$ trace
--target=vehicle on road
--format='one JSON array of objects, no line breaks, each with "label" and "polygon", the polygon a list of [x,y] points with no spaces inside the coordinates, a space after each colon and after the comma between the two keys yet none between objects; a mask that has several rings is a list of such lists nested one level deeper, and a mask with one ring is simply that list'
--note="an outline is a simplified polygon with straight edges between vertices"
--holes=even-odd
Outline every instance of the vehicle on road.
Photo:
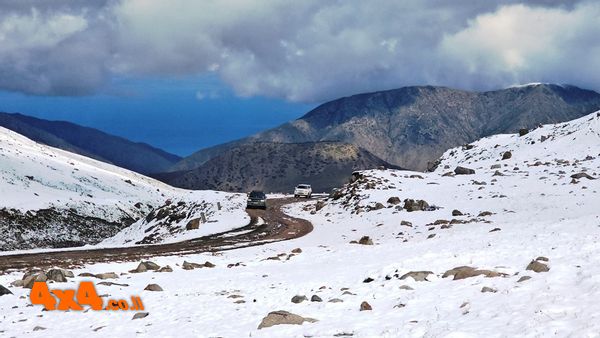
[{"label": "vehicle on road", "polygon": [[294,191],[294,197],[303,197],[310,198],[312,195],[312,189],[310,185],[308,184],[301,184],[297,185]]},{"label": "vehicle on road", "polygon": [[267,198],[265,193],[261,191],[253,190],[255,191],[251,191],[248,195],[247,204],[247,208],[259,208],[266,209],[267,207]]}]

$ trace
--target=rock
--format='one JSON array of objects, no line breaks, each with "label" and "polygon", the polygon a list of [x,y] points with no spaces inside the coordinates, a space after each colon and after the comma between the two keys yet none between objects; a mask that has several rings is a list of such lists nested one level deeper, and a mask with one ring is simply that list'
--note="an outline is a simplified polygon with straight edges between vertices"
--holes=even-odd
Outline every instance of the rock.
[{"label": "rock", "polygon": [[486,292],[496,293],[497,291],[497,289],[485,286],[481,290],[482,293],[488,293]]},{"label": "rock", "polygon": [[452,211],[452,216],[461,216],[464,214],[460,211],[455,209],[455,210]]},{"label": "rock", "polygon": [[574,174],[570,176],[570,177],[574,179],[578,179],[585,178],[590,180],[594,180],[597,179],[593,177],[587,174],[587,173],[582,172],[580,173]]},{"label": "rock", "polygon": [[316,202],[315,206],[315,210],[318,211],[322,209],[325,205],[325,202],[321,200],[320,200]]},{"label": "rock", "polygon": [[360,311],[371,311],[372,309],[371,305],[368,302],[364,301],[363,301],[360,306]]},{"label": "rock", "polygon": [[35,282],[45,282],[47,281],[47,277],[45,273],[41,272],[40,273],[34,274],[27,277],[23,280],[23,287],[26,288],[31,289],[33,286]]},{"label": "rock", "polygon": [[530,262],[526,268],[526,270],[530,270],[535,272],[538,273],[542,272],[546,272],[550,270],[548,266],[547,265],[542,263],[539,261],[534,260]]},{"label": "rock", "polygon": [[203,265],[203,266],[208,268],[212,268],[216,267],[216,265],[208,261],[206,261]]},{"label": "rock", "polygon": [[163,291],[163,289],[157,284],[150,284],[146,286],[144,290],[151,291]]},{"label": "rock", "polygon": [[335,298],[331,299],[327,302],[334,303],[339,303],[343,302],[343,300],[338,298]]},{"label": "rock", "polygon": [[0,296],[2,296],[12,294],[12,292],[8,289],[5,287],[1,285],[0,286]]},{"label": "rock", "polygon": [[298,304],[304,301],[306,301],[309,299],[306,296],[302,295],[297,295],[293,297],[292,296],[291,302],[297,304]]},{"label": "rock", "polygon": [[468,175],[475,174],[475,170],[464,167],[458,166],[454,169],[454,173],[457,175]]},{"label": "rock", "polygon": [[434,221],[433,225],[437,225],[448,224],[451,222],[449,221],[444,219],[441,219]]},{"label": "rock", "polygon": [[39,326],[35,326],[33,329],[33,331],[42,331],[47,329],[44,327]]},{"label": "rock", "polygon": [[310,300],[312,302],[322,302],[322,299],[317,295],[313,295]]},{"label": "rock", "polygon": [[192,230],[199,229],[200,222],[200,218],[196,218],[191,220],[186,224],[186,230]]},{"label": "rock", "polygon": [[490,169],[499,169],[503,166],[500,164],[495,164],[491,166]]},{"label": "rock", "polygon": [[84,272],[77,275],[80,277],[94,277],[94,278],[96,277],[95,274],[90,273],[86,272]]},{"label": "rock", "polygon": [[277,325],[301,325],[305,322],[313,323],[318,321],[312,318],[307,318],[282,310],[276,311],[270,312],[267,316],[263,318],[262,322],[259,324],[258,329],[270,327]]},{"label": "rock", "polygon": [[128,272],[135,273],[140,273],[145,272],[149,270],[157,270],[161,267],[160,266],[152,262],[148,261],[142,261],[144,262],[140,262],[138,266],[135,270],[131,270]]},{"label": "rock", "polygon": [[492,177],[493,176],[505,176],[503,173],[497,170],[493,173]]},{"label": "rock", "polygon": [[502,160],[506,160],[511,158],[512,157],[512,153],[509,151],[505,151],[507,152],[504,152],[502,156]]},{"label": "rock", "polygon": [[404,290],[413,290],[415,289],[407,285],[401,285],[399,288],[399,289]]},{"label": "rock", "polygon": [[378,202],[374,205],[376,206],[369,207],[370,210],[379,210],[385,208],[385,206],[381,203]]},{"label": "rock", "polygon": [[406,278],[411,277],[416,281],[428,281],[427,279],[428,275],[433,274],[433,272],[431,271],[412,271],[405,274],[400,277],[401,280],[405,280]]},{"label": "rock", "polygon": [[24,281],[22,280],[16,280],[10,284],[12,285],[10,286],[17,287],[23,287],[24,285]]},{"label": "rock", "polygon": [[529,130],[525,128],[521,128],[523,129],[519,129],[519,136],[523,136],[529,133]]},{"label": "rock", "polygon": [[422,211],[426,210],[429,206],[427,202],[423,200],[404,199],[404,206],[403,208],[409,212],[418,211]]},{"label": "rock", "polygon": [[139,319],[141,319],[146,317],[150,314],[147,312],[140,312],[136,313],[133,317],[132,320]]},{"label": "rock", "polygon": [[158,272],[173,272],[173,269],[168,265],[164,267],[163,267],[158,270]]},{"label": "rock", "polygon": [[115,282],[102,281],[104,282],[99,282],[98,285],[102,285],[109,286],[115,285],[124,287],[128,287],[129,285],[129,284],[113,283]]},{"label": "rock", "polygon": [[182,268],[185,270],[192,270],[196,268],[202,268],[203,266],[203,265],[196,263],[195,263],[184,261],[182,265]]},{"label": "rock", "polygon": [[479,269],[467,266],[459,266],[461,267],[456,267],[445,272],[442,276],[442,278],[446,278],[453,275],[453,280],[457,280],[469,278],[478,276],[483,275],[488,278],[495,277],[503,277],[507,274],[497,272],[495,271]]},{"label": "rock", "polygon": [[105,273],[97,274],[95,276],[96,278],[104,280],[105,279],[116,279],[120,277],[115,273],[113,272],[107,272],[109,273]]},{"label": "rock", "polygon": [[489,231],[490,232],[494,232],[501,231],[501,228],[494,228]]},{"label": "rock", "polygon": [[368,236],[363,236],[358,242],[358,244],[367,245],[373,245],[373,243],[372,239]]},{"label": "rock", "polygon": [[368,277],[362,281],[364,282],[362,283],[369,283],[373,281],[374,281],[374,279],[370,277]]},{"label": "rock", "polygon": [[518,283],[526,281],[532,278],[531,276],[522,276],[522,278],[521,276],[517,282],[520,282]]},{"label": "rock", "polygon": [[543,256],[540,256],[535,259],[537,261],[541,261],[548,262],[549,260],[548,258]]},{"label": "rock", "polygon": [[412,227],[412,223],[408,221],[403,220],[400,224],[403,226],[405,226]]},{"label": "rock", "polygon": [[300,248],[296,248],[291,251],[291,252],[295,254],[297,254],[302,253],[302,249]]},{"label": "rock", "polygon": [[484,217],[493,215],[493,213],[489,211],[482,211],[484,212],[480,212],[478,215],[478,217]]},{"label": "rock", "polygon": [[401,201],[399,197],[390,197],[387,201],[388,204],[396,205],[400,203],[401,203]]},{"label": "rock", "polygon": [[65,270],[61,269],[51,269],[46,272],[47,279],[56,282],[67,282],[67,280]]}]

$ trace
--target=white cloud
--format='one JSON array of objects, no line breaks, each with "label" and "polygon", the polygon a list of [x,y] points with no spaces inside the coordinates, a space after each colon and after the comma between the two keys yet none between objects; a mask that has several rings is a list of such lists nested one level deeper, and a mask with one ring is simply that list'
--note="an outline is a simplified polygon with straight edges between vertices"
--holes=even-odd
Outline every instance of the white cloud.
[{"label": "white cloud", "polygon": [[[0,41],[10,42],[0,48],[1,59],[0,73],[7,75],[0,82],[0,88],[38,94],[74,94],[89,93],[101,86],[111,75],[144,76],[215,74],[241,96],[264,95],[298,101],[321,101],[355,93],[418,84],[444,85],[472,89],[495,88],[519,82],[567,82],[600,90],[600,58],[595,57],[600,50],[600,4],[592,1],[563,5],[551,1],[523,4],[508,0],[502,6],[489,2],[427,0],[423,1],[348,0],[266,1],[229,0],[192,2],[184,0],[124,0],[104,3],[98,8],[83,7],[86,1],[69,6],[37,8],[32,11],[25,6],[0,14]],[[197,97],[210,97],[210,93],[200,90]]]}]

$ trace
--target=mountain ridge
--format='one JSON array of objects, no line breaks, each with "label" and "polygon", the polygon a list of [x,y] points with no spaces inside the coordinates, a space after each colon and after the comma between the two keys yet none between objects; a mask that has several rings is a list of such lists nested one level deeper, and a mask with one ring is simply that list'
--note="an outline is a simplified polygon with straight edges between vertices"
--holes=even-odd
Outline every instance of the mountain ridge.
[{"label": "mountain ridge", "polygon": [[290,143],[324,141],[334,141],[355,144],[390,163],[414,170],[425,170],[430,162],[435,161],[446,149],[474,141],[482,137],[500,133],[514,132],[521,128],[531,128],[539,124],[564,122],[584,115],[600,108],[600,96],[597,92],[568,85],[544,84],[531,84],[526,86],[512,87],[493,91],[475,92],[435,86],[416,86],[352,95],[327,102],[317,107],[298,119],[242,139],[201,150],[181,160],[169,170],[176,171],[193,169],[225,150],[248,142],[261,141]]},{"label": "mountain ridge", "polygon": [[146,174],[165,170],[181,159],[181,157],[144,143],[131,141],[123,137],[112,135],[97,129],[65,121],[52,121],[33,117],[17,113],[0,113],[0,126],[12,130],[37,142],[92,158],[138,172]]}]

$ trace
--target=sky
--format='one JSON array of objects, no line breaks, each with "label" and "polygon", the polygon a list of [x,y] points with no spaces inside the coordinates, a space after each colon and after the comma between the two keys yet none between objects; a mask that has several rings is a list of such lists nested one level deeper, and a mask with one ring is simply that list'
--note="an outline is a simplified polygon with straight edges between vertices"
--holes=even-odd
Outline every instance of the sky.
[{"label": "sky", "polygon": [[183,156],[197,149],[241,137],[301,116],[319,104],[342,96],[413,85],[439,85],[471,90],[490,90],[530,82],[566,83],[599,91],[600,85],[600,1],[521,1],[423,0],[387,1],[335,0],[271,1],[233,0],[207,1],[165,0],[47,0],[2,0],[0,4],[0,111],[18,112],[50,119],[65,119],[152,144]]}]

